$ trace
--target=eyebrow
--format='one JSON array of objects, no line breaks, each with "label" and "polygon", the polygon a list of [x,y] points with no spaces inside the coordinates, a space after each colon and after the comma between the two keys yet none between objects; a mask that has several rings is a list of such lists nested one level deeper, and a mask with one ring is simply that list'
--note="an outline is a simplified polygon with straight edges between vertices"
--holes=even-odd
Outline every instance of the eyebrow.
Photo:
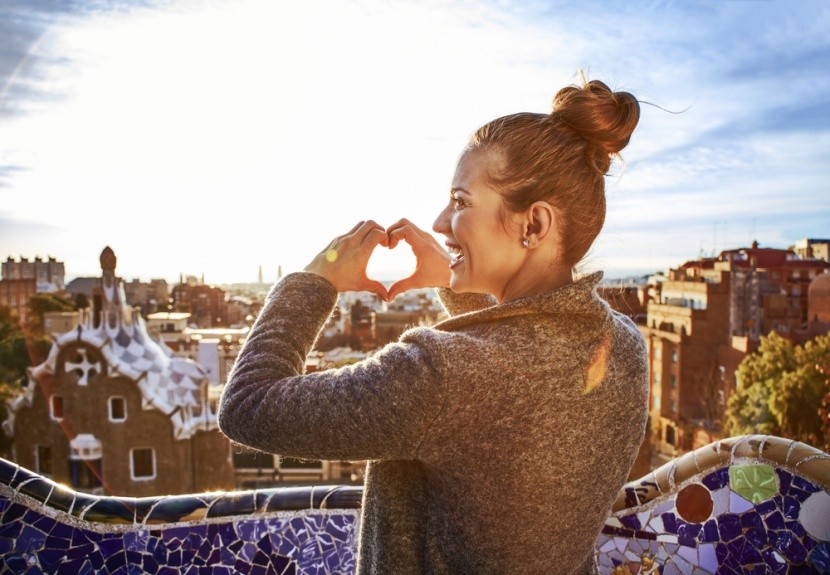
[{"label": "eyebrow", "polygon": [[461,192],[471,196],[470,192],[465,189],[461,187],[454,187],[450,189],[450,194],[455,194],[459,192]]}]

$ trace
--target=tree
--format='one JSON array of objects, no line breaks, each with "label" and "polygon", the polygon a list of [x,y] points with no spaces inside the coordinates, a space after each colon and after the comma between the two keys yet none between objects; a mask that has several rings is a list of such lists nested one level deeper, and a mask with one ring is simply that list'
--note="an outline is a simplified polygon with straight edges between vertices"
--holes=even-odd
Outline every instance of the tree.
[{"label": "tree", "polygon": [[749,434],[771,434],[805,442],[822,448],[827,440],[820,411],[826,387],[826,377],[821,371],[821,366],[830,356],[830,335],[820,336],[800,347],[774,332],[762,338],[758,351],[746,357],[738,368],[739,387],[730,397],[727,409],[727,425],[730,435]]},{"label": "tree", "polygon": [[72,303],[54,294],[46,293],[37,293],[31,297],[27,303],[27,307],[29,311],[27,326],[29,333],[36,334],[42,334],[43,319],[45,313],[55,311],[71,311],[75,309]]}]

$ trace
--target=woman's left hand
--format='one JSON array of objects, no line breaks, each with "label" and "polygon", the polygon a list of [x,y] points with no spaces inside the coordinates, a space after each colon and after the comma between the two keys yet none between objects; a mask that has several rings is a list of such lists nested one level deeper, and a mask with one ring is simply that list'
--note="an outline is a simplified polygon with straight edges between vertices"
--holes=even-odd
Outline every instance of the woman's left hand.
[{"label": "woman's left hand", "polygon": [[385,300],[389,299],[386,287],[378,281],[368,278],[366,271],[367,263],[378,244],[387,248],[389,241],[386,230],[372,220],[360,222],[346,234],[337,237],[306,266],[305,271],[322,276],[332,283],[338,292],[353,291],[370,291]]}]

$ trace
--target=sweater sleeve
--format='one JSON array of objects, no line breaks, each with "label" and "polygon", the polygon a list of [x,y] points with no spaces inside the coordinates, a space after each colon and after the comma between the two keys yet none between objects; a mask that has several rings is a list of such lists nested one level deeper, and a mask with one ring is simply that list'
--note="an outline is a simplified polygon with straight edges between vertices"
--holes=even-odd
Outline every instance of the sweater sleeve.
[{"label": "sweater sleeve", "polygon": [[336,303],[337,292],[327,280],[314,274],[296,273],[287,276],[274,286],[239,355],[221,397],[219,409],[219,428],[231,440],[259,450],[301,458],[354,460],[413,459],[443,401],[444,385],[436,370],[428,343],[430,329],[411,330],[406,337],[355,365],[303,375],[305,359]]},{"label": "sweater sleeve", "polygon": [[456,293],[447,288],[439,288],[437,291],[440,301],[450,316],[454,316],[479,310],[496,305],[497,301],[492,295],[476,293]]}]

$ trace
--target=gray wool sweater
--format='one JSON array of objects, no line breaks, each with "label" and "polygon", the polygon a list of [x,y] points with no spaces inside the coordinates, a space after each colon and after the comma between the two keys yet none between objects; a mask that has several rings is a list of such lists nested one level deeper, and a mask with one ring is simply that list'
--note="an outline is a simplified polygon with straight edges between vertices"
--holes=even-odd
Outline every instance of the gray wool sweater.
[{"label": "gray wool sweater", "polygon": [[450,318],[433,326],[411,329],[376,354],[355,365],[303,375],[304,362],[335,305],[338,293],[324,277],[302,272],[286,276],[274,286],[236,362],[220,402],[219,427],[231,440],[257,449],[293,457],[339,460],[368,460],[359,541],[358,574],[595,574],[593,546],[620,487],[626,480],[644,434],[647,415],[648,367],[645,341],[631,320],[611,310],[594,290],[602,275],[600,271],[552,292],[497,304],[487,296],[439,291]]}]

